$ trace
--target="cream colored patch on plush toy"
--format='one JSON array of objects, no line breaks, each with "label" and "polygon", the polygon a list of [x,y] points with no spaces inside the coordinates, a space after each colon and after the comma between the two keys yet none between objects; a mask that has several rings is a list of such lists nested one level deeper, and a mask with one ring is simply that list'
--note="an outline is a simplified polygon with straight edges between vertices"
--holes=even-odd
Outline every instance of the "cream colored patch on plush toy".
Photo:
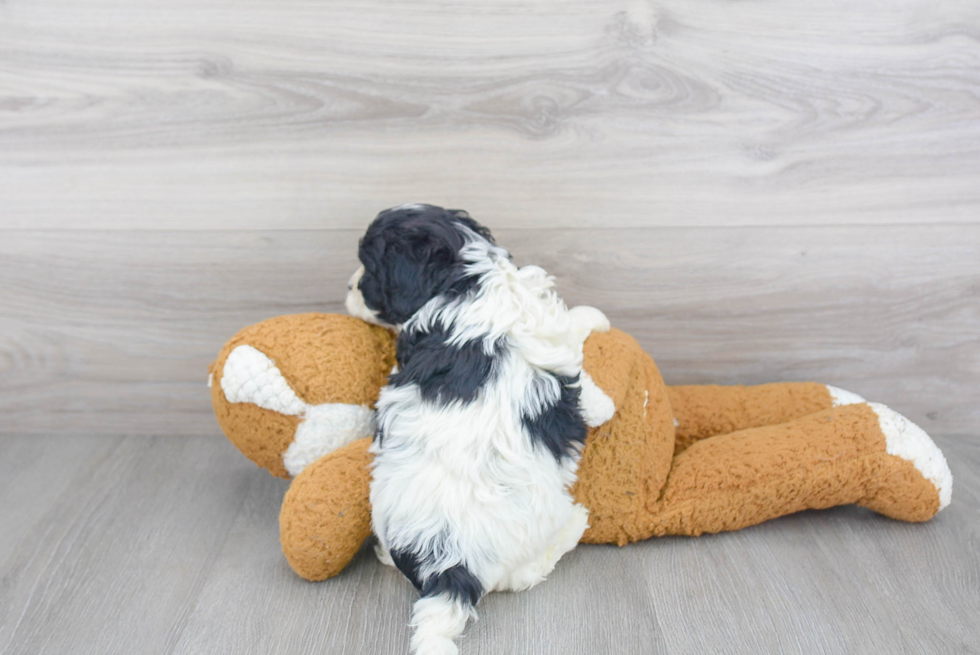
[{"label": "cream colored patch on plush toy", "polygon": [[304,415],[303,421],[298,426],[295,438],[283,455],[283,463],[288,472],[295,477],[310,464],[325,455],[360,438],[374,435],[376,429],[375,411],[366,406],[335,403],[309,406]]},{"label": "cream colored patch on plush toy", "polygon": [[224,365],[221,381],[221,386],[226,398],[230,402],[249,402],[270,410],[289,415],[300,415],[306,410],[307,404],[298,398],[272,360],[252,346],[240,345],[229,354]]},{"label": "cream colored patch on plush toy", "polygon": [[952,474],[941,451],[924,430],[900,414],[880,403],[868,403],[869,407],[877,414],[880,428],[886,439],[886,452],[911,462],[920,473],[933,484],[939,493],[940,501],[939,512],[950,504],[952,491]]},{"label": "cream colored patch on plush toy", "polygon": [[373,435],[375,431],[375,411],[366,406],[340,403],[309,404],[300,399],[289,385],[274,361],[248,344],[237,346],[227,357],[222,373],[221,386],[227,400],[232,403],[251,403],[282,414],[302,417],[293,441],[283,455],[283,465],[294,478],[307,466],[321,457],[357,439]]}]

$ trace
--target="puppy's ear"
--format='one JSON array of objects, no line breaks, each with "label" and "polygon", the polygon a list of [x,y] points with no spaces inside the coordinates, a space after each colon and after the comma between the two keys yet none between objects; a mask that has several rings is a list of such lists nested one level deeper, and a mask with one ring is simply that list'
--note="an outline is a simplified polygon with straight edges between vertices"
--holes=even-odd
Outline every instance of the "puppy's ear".
[{"label": "puppy's ear", "polygon": [[385,279],[383,304],[387,322],[394,324],[404,323],[429,300],[447,289],[459,274],[457,263],[457,252],[450,246],[434,239],[429,235],[420,235],[392,245],[387,250],[382,266]]},{"label": "puppy's ear", "polygon": [[393,325],[404,323],[427,301],[450,288],[463,274],[458,252],[463,243],[462,237],[455,231],[438,224],[390,224],[379,230],[370,229],[360,243],[359,256],[366,269],[358,285],[367,306],[376,311],[379,319]]},{"label": "puppy's ear", "polygon": [[369,227],[360,243],[359,258],[364,267],[364,273],[358,285],[367,307],[377,312],[377,319],[393,325],[404,323],[423,305],[435,296],[448,292],[460,293],[476,282],[474,278],[467,278],[461,251],[467,241],[477,237],[494,243],[490,231],[461,210],[448,210],[430,205],[404,205],[380,213]]},{"label": "puppy's ear", "polygon": [[457,221],[466,227],[484,238],[492,244],[496,243],[489,229],[476,221],[466,211],[462,210],[451,209],[447,211],[454,216]]}]

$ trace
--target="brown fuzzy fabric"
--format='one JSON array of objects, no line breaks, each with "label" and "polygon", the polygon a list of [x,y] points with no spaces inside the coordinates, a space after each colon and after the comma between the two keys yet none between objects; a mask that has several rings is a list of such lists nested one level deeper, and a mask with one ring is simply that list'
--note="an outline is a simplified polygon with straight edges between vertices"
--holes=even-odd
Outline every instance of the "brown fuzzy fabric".
[{"label": "brown fuzzy fabric", "polygon": [[603,333],[593,332],[583,346],[583,368],[593,380],[613,402],[617,409],[622,405],[628,389],[635,380],[630,377],[637,364],[637,360],[644,354],[638,343],[629,335],[613,327],[609,332]]},{"label": "brown fuzzy fabric", "polygon": [[[589,432],[573,493],[590,511],[590,525],[583,542],[624,544],[657,535],[691,535],[737,529],[800,510],[857,503],[899,520],[922,521],[931,518],[939,509],[939,491],[908,462],[887,453],[876,414],[865,403],[834,408],[826,386],[812,383],[785,383],[746,387],[666,387],[654,362],[628,334],[616,330],[592,334],[586,342],[584,368],[617,406],[613,419]],[[345,316],[308,314],[275,318],[242,331],[225,346],[214,365],[212,395],[218,420],[229,439],[261,466],[286,478],[280,457],[293,438],[298,420],[245,403],[228,404],[220,388],[220,373],[229,351],[246,342],[273,359],[297,394],[308,402],[374,403],[394,361],[393,336],[387,331]],[[282,548],[292,568],[305,579],[320,580],[337,574],[351,560],[370,531],[368,439],[362,439],[321,458],[297,476],[283,502],[280,518]]]},{"label": "brown fuzzy fabric", "polygon": [[292,482],[283,502],[280,515],[280,533],[283,552],[294,571],[306,580],[321,580],[338,574],[355,555],[363,541],[371,534],[371,520],[369,496],[370,475],[369,465],[373,457],[367,450],[372,439],[364,438],[353,442],[319,459],[301,472]]},{"label": "brown fuzzy fabric", "polygon": [[910,461],[888,454],[882,454],[873,462],[868,491],[857,503],[889,518],[910,522],[924,522],[934,517],[939,510],[940,500],[935,486],[920,473]]},{"label": "brown fuzzy fabric", "polygon": [[939,492],[908,462],[887,454],[877,415],[866,403],[830,409],[777,425],[748,429],[699,441],[674,458],[669,480],[660,499],[647,504],[646,524],[639,538],[667,535],[690,535],[735,530],[806,509],[820,509],[846,504],[860,503],[891,517],[906,520],[927,520],[939,510]]},{"label": "brown fuzzy fabric", "polygon": [[825,384],[804,382],[800,383],[774,383],[755,386],[728,386],[708,385],[668,387],[671,406],[677,422],[675,453],[678,454],[698,440],[749,428],[779,424],[832,407],[832,398]]},{"label": "brown fuzzy fabric", "polygon": [[289,478],[282,462],[282,455],[292,441],[299,419],[294,416],[286,416],[246,403],[228,403],[220,385],[225,360],[233,349],[246,343],[272,359],[298,397],[309,404],[340,403],[374,405],[395,361],[394,338],[390,331],[348,316],[333,314],[310,313],[276,317],[243,329],[227,342],[210,368],[212,375],[212,401],[217,419],[224,433],[245,456],[278,477]]},{"label": "brown fuzzy fabric", "polygon": [[609,422],[590,431],[583,454],[573,494],[578,502],[589,508],[589,527],[581,541],[588,543],[615,543],[623,545],[638,538],[639,520],[650,495],[656,498],[668,476],[674,445],[674,428],[666,388],[657,368],[632,337],[614,329],[607,333],[593,333],[586,343],[584,367],[597,384],[614,400],[618,411]]},{"label": "brown fuzzy fabric", "polygon": [[248,403],[228,403],[218,383],[212,385],[211,392],[216,418],[225,435],[244,455],[276,477],[285,478],[291,477],[284,467],[282,456],[293,440],[299,421],[299,417],[286,415]]}]

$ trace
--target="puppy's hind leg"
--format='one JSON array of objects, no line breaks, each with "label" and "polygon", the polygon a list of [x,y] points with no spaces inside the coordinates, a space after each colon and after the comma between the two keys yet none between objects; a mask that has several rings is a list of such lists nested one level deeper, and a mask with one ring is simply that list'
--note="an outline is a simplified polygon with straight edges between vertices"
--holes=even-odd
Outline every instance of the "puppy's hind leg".
[{"label": "puppy's hind leg", "polygon": [[548,575],[553,571],[557,563],[563,555],[575,548],[581,539],[583,533],[588,527],[588,509],[582,505],[574,504],[572,511],[572,515],[564,527],[556,534],[552,543],[539,557],[518,568],[505,578],[495,589],[502,591],[519,591],[528,589],[545,580]]},{"label": "puppy's hind leg", "polygon": [[397,567],[390,553],[384,548],[380,542],[374,545],[374,551],[377,558],[382,564],[397,568]]}]

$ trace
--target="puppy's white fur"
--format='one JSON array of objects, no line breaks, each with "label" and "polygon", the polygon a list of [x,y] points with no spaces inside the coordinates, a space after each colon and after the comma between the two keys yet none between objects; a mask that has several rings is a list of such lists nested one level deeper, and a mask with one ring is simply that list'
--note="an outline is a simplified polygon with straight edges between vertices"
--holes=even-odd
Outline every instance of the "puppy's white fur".
[{"label": "puppy's white fur", "polygon": [[345,301],[345,307],[349,314],[371,323],[388,327],[388,325],[379,319],[376,311],[370,309],[366,304],[363,295],[359,290],[358,285],[364,273],[365,269],[363,264],[353,273],[348,283],[348,292]]},{"label": "puppy's white fur", "polygon": [[[433,297],[400,328],[408,332],[425,332],[437,326],[450,329],[450,345],[482,340],[484,353],[497,357],[494,374],[472,402],[437,403],[424,400],[417,384],[383,388],[377,404],[381,443],[375,442],[371,500],[374,531],[379,540],[380,557],[390,563],[390,551],[427,551],[419,570],[422,580],[460,564],[479,579],[484,591],[526,589],[545,579],[562,555],[576,546],[588,524],[588,510],[574,501],[569,491],[576,479],[578,453],[560,459],[530,439],[522,424],[522,414],[532,418],[560,399],[560,384],[549,372],[565,376],[582,375],[583,344],[591,330],[609,330],[608,319],[598,310],[582,306],[569,311],[553,289],[553,279],[537,266],[515,267],[506,251],[473,234],[462,252],[467,272],[480,276],[475,296]],[[475,611],[465,602],[444,594],[418,599],[414,608],[412,650],[422,655],[457,653],[454,641]],[[612,417],[612,402],[586,375],[581,377],[589,392],[580,394],[582,415],[593,425]],[[346,305],[353,314],[378,322],[353,281]],[[502,339],[510,346],[501,353],[493,345]]]}]

